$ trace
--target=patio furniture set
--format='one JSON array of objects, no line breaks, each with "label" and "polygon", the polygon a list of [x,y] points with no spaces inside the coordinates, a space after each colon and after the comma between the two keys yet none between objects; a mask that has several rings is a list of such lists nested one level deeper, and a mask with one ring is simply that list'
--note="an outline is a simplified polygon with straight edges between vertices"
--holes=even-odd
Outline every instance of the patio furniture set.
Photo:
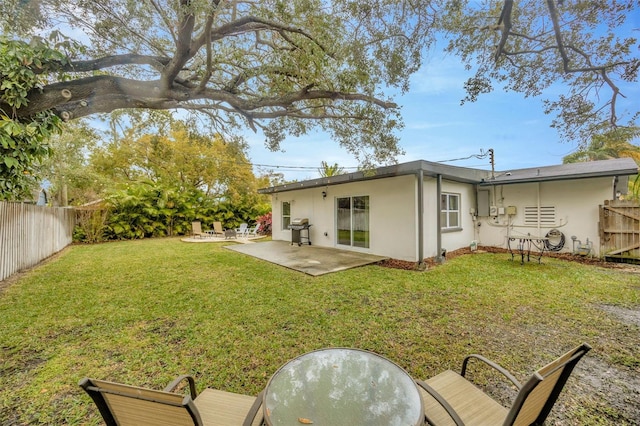
[{"label": "patio furniture set", "polygon": [[215,237],[219,236],[228,239],[240,237],[245,238],[256,236],[260,226],[249,227],[247,223],[243,223],[237,228],[223,229],[221,222],[213,222],[213,230],[202,230],[202,226],[200,221],[194,221],[192,224],[192,237],[204,238]]},{"label": "patio furniture set", "polygon": [[[255,397],[211,389],[197,393],[194,379],[190,376],[180,376],[161,391],[86,378],[78,383],[92,398],[107,425],[218,425],[222,426],[295,425],[305,424],[324,425],[488,425],[542,425],[576,364],[592,347],[583,343],[535,372],[522,384],[504,368],[482,356],[473,354],[464,358],[460,374],[448,370],[426,381],[414,380],[402,367],[379,355],[365,350],[346,348],[326,348],[304,354],[281,366],[269,380],[264,391]],[[508,379],[518,392],[510,407],[504,407],[465,377],[470,363],[484,363]],[[183,382],[188,385],[189,395],[174,392]]]}]

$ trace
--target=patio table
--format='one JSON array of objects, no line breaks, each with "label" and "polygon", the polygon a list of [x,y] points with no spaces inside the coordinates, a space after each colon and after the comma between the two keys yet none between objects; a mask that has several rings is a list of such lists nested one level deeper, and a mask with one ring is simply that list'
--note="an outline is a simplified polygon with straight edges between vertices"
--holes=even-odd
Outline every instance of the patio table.
[{"label": "patio table", "polygon": [[263,398],[264,419],[267,425],[291,425],[311,423],[315,426],[358,425],[374,426],[379,425],[389,426],[398,425],[424,425],[424,411],[420,394],[414,380],[400,367],[391,361],[379,355],[364,350],[344,348],[327,348],[307,353],[292,360],[280,368],[268,382]]},{"label": "patio table", "polygon": [[[517,250],[521,256],[521,264],[524,264],[525,255],[528,263],[530,261],[530,257],[533,249],[534,256],[537,256],[538,263],[541,263],[541,259],[545,251],[547,238],[527,235],[529,236],[509,236],[507,244],[508,245],[508,249],[512,257],[511,260],[514,261],[514,250]],[[511,243],[517,241],[516,247],[512,247]]]}]

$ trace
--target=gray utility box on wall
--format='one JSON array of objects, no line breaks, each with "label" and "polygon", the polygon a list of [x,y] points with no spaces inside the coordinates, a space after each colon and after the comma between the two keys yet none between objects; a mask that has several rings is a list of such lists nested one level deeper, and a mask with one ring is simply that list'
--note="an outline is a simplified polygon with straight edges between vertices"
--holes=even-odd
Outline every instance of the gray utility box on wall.
[{"label": "gray utility box on wall", "polygon": [[481,189],[477,191],[477,216],[481,217],[485,217],[490,216],[490,190]]}]

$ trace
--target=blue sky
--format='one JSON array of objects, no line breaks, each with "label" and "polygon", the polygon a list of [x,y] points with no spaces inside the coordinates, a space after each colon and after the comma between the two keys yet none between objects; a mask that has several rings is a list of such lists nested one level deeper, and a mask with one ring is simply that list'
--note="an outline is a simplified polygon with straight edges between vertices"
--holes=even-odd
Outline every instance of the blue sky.
[{"label": "blue sky", "polygon": [[[494,148],[496,170],[503,170],[561,164],[563,157],[576,149],[578,145],[560,141],[558,133],[550,127],[554,115],[544,115],[542,101],[544,97],[526,98],[518,93],[504,92],[500,86],[492,93],[480,96],[476,102],[460,105],[460,101],[464,96],[463,83],[473,72],[466,71],[457,57],[438,55],[433,51],[433,56],[413,77],[410,91],[405,95],[396,97],[395,101],[401,106],[405,127],[400,133],[400,145],[406,154],[397,158],[399,163],[416,160],[441,161],[470,156]],[[245,135],[250,145],[249,157],[253,163],[277,166],[267,168],[284,174],[286,180],[304,180],[319,177],[317,169],[322,161],[346,167],[357,167],[357,160],[349,153],[343,149],[326,134],[317,133],[298,138],[290,137],[281,144],[282,152],[270,152],[264,145],[264,136],[251,133]],[[445,164],[486,169],[490,169],[488,158],[449,162]],[[634,85],[621,88],[627,99],[620,102],[629,105],[640,99],[640,85]],[[547,92],[545,96],[554,97],[552,92]],[[562,89],[556,86],[550,90],[558,91]]]}]

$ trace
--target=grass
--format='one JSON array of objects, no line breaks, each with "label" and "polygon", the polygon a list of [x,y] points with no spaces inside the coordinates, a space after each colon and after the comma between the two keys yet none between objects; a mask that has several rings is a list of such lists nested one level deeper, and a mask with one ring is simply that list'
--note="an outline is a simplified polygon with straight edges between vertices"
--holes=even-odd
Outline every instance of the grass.
[{"label": "grass", "polygon": [[[25,274],[0,294],[0,424],[100,424],[100,419],[90,400],[76,384],[82,377],[88,376],[161,389],[178,374],[193,373],[200,388],[212,387],[245,394],[258,394],[278,367],[290,359],[305,352],[328,346],[356,347],[377,352],[404,366],[413,377],[425,378],[448,368],[457,369],[464,355],[479,351],[510,369],[520,378],[584,340],[595,348],[589,355],[623,372],[640,369],[640,354],[637,350],[638,327],[619,322],[597,306],[606,305],[633,308],[640,306],[638,274],[544,258],[544,264],[511,262],[506,254],[480,254],[458,257],[433,270],[422,273],[370,266],[314,278],[222,248],[221,243],[187,244],[173,238],[70,247],[61,256]],[[583,388],[573,380],[552,414],[559,424],[634,424],[634,419],[596,390]],[[490,383],[490,377],[480,374],[479,383]]]}]

